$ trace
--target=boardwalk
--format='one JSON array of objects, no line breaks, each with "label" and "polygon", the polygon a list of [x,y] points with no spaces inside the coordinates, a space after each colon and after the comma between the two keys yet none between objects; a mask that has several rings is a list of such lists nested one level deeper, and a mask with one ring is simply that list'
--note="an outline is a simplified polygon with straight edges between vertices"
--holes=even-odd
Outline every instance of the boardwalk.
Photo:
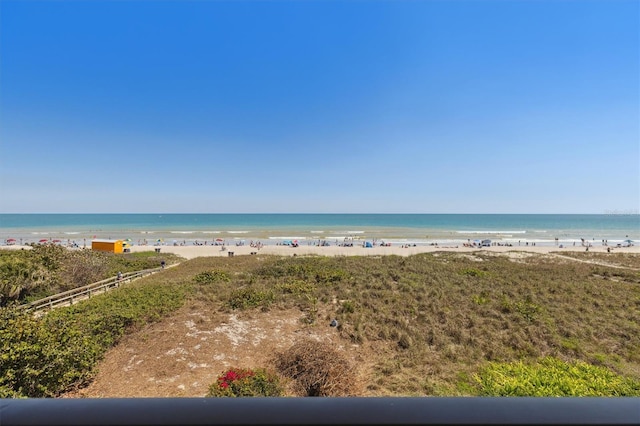
[{"label": "boardwalk", "polygon": [[53,309],[58,307],[69,306],[78,302],[119,287],[122,285],[143,277],[162,271],[164,268],[161,267],[126,273],[120,276],[113,277],[84,286],[53,295],[27,304],[21,305],[21,308],[30,311],[36,312]]}]

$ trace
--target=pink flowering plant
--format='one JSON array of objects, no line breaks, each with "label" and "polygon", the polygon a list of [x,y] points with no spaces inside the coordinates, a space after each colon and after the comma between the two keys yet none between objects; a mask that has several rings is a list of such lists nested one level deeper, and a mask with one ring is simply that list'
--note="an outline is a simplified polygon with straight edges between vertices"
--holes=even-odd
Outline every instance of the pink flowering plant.
[{"label": "pink flowering plant", "polygon": [[283,392],[279,379],[276,375],[264,369],[254,369],[230,368],[217,378],[216,382],[209,387],[208,397],[261,397],[282,396]]}]

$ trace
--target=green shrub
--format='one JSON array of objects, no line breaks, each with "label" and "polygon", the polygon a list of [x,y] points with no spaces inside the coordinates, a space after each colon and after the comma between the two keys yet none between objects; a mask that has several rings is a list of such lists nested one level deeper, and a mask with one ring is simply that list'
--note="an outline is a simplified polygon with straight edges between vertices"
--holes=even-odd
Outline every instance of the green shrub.
[{"label": "green shrub", "polygon": [[63,291],[75,288],[115,276],[119,272],[130,272],[159,267],[161,259],[171,263],[176,263],[180,257],[170,254],[159,256],[154,253],[130,253],[118,254],[108,253],[91,250],[70,250],[54,244],[33,245],[31,250],[0,251],[0,307],[14,300],[25,301],[48,296]]},{"label": "green shrub", "polygon": [[251,288],[243,288],[233,292],[229,300],[229,306],[233,309],[245,309],[262,305],[269,305],[274,299],[274,295],[272,291],[262,291]]},{"label": "green shrub", "polygon": [[295,278],[306,281],[314,281],[318,283],[331,283],[344,280],[349,274],[343,269],[336,267],[335,262],[329,259],[323,258],[297,258],[295,259],[282,259],[262,267],[256,272],[263,277],[277,278],[288,277]]},{"label": "green shrub", "polygon": [[25,397],[21,395],[9,388],[5,386],[0,385],[0,398],[8,399],[11,398],[23,398]]},{"label": "green shrub", "polygon": [[159,320],[163,316],[173,311],[182,305],[185,297],[185,288],[181,286],[171,286],[153,283],[122,287],[117,290],[93,298],[71,307],[56,309],[48,314],[47,318],[51,321],[55,319],[63,323],[72,323],[80,330],[87,335],[94,336],[105,350],[119,341],[129,327]]},{"label": "green shrub", "polygon": [[640,396],[640,381],[622,377],[603,367],[596,366],[580,361],[568,363],[552,357],[547,357],[534,364],[529,365],[522,362],[502,363],[492,363],[474,377],[480,388],[480,396],[531,396],[548,397],[587,396],[596,397],[613,396],[617,397],[626,396]]},{"label": "green shrub", "polygon": [[228,273],[222,271],[212,270],[197,274],[194,278],[194,282],[201,284],[209,284],[219,282],[229,282],[231,279]]},{"label": "green shrub", "polygon": [[13,397],[54,397],[78,383],[88,380],[92,375],[93,367],[101,354],[98,343],[89,335],[85,334],[68,322],[49,321],[47,317],[40,319],[27,312],[14,308],[5,308],[0,310],[0,392]]},{"label": "green shrub", "polygon": [[52,281],[52,275],[50,271],[33,259],[33,256],[26,256],[21,252],[17,252],[11,256],[2,256],[0,259],[0,306],[5,305],[11,301],[20,299],[34,292],[41,291],[42,289],[50,286]]},{"label": "green shrub", "polygon": [[58,308],[41,317],[14,307],[0,308],[0,395],[5,394],[11,397],[54,397],[71,388],[85,383],[92,377],[94,367],[108,349],[114,345],[132,326],[156,320],[181,306],[185,292],[179,287],[156,284],[143,284],[119,289],[82,302],[71,307]]},{"label": "green shrub", "polygon": [[489,299],[485,293],[481,293],[483,294],[477,295],[477,294],[472,296],[472,301],[477,305],[486,305],[489,301]]},{"label": "green shrub", "polygon": [[283,389],[280,384],[280,380],[275,374],[264,369],[257,369],[253,370],[249,369],[231,368],[223,373],[209,388],[207,397],[277,397],[283,395]]},{"label": "green shrub", "polygon": [[278,284],[277,288],[278,288],[284,293],[297,295],[310,293],[314,291],[315,287],[314,285],[302,280],[291,280],[286,282]]},{"label": "green shrub", "polygon": [[540,310],[540,307],[531,301],[530,297],[526,297],[524,301],[516,302],[515,307],[516,311],[528,322],[533,322],[537,317]]},{"label": "green shrub", "polygon": [[478,277],[483,277],[488,275],[489,274],[485,271],[479,270],[471,268],[468,268],[461,271],[460,274],[465,276]]}]

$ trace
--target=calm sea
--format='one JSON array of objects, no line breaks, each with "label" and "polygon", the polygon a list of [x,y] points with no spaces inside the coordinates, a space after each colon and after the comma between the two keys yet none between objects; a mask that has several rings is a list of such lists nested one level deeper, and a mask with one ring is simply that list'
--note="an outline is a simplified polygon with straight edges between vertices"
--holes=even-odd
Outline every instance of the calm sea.
[{"label": "calm sea", "polygon": [[189,244],[212,241],[259,240],[267,244],[289,239],[342,241],[346,238],[416,244],[451,243],[482,239],[508,243],[533,242],[540,244],[554,244],[557,237],[559,242],[570,243],[584,239],[617,243],[628,239],[640,241],[640,214],[578,215],[476,214],[0,214],[0,244],[11,238],[27,243],[43,240],[80,241],[93,238],[130,239],[135,243],[162,241],[166,243],[180,242]]}]

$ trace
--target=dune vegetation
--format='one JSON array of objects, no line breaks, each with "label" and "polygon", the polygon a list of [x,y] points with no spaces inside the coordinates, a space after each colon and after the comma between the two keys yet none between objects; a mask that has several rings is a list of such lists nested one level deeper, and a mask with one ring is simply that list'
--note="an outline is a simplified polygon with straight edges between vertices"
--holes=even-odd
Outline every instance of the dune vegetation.
[{"label": "dune vegetation", "polygon": [[[640,396],[640,257],[634,256],[614,257],[595,253],[582,260],[598,261],[599,265],[543,255],[438,252],[404,257],[241,256],[196,258],[76,305],[36,317],[10,304],[0,310],[0,396],[58,396],[89,381],[106,350],[145,324],[165,318],[184,305],[196,302],[224,312],[299,309],[304,327],[322,327],[335,318],[340,338],[350,344],[376,348],[360,365],[340,364],[340,354],[314,346],[298,345],[274,357],[274,362],[260,370],[259,378],[278,376],[290,395],[338,396],[342,395],[415,396]],[[210,395],[233,396],[215,387],[214,378]]]}]

